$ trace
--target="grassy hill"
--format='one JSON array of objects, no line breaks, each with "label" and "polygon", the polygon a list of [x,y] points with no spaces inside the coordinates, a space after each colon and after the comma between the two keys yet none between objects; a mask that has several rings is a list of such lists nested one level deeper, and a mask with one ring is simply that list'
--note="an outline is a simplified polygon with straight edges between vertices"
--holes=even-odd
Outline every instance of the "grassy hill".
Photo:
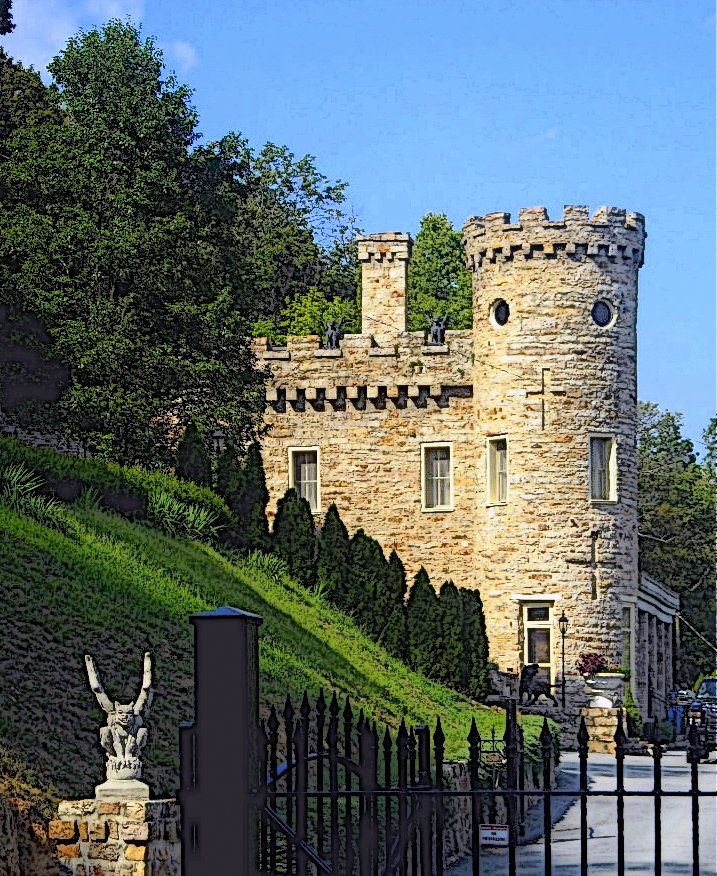
[{"label": "grassy hill", "polygon": [[[103,757],[96,734],[103,718],[85,678],[83,654],[93,654],[110,697],[126,702],[138,693],[142,653],[149,649],[154,655],[156,695],[149,724],[150,741],[146,751],[146,776],[155,793],[174,794],[178,784],[178,726],[193,714],[192,641],[188,616],[226,603],[264,616],[260,641],[262,708],[281,704],[289,692],[297,704],[305,687],[314,698],[320,689],[351,697],[353,707],[394,728],[403,716],[410,723],[443,721],[448,759],[466,756],[470,718],[476,715],[481,733],[488,733],[492,724],[502,727],[501,716],[406,668],[367,638],[352,620],[289,579],[274,557],[230,558],[207,544],[169,537],[146,522],[133,522],[81,499],[61,510],[69,525],[65,533],[0,503],[0,757],[0,794],[26,799],[37,807],[37,788],[49,805],[56,796],[88,796],[103,778]],[[537,718],[525,718],[524,728],[528,745],[534,744],[541,725]]]}]

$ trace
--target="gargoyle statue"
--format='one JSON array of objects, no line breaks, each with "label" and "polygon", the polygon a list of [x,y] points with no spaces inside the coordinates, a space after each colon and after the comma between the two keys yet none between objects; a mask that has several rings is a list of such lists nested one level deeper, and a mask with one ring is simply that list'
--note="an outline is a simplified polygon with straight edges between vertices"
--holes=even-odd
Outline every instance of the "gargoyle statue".
[{"label": "gargoyle statue", "polygon": [[144,663],[142,687],[138,696],[132,703],[124,704],[109,699],[99,680],[96,667],[92,657],[85,654],[85,660],[90,686],[100,706],[107,713],[107,725],[100,728],[100,743],[107,753],[107,779],[127,779],[140,778],[142,767],[139,755],[147,740],[147,728],[143,725],[148,715],[153,697],[151,655],[147,651],[144,655]]}]

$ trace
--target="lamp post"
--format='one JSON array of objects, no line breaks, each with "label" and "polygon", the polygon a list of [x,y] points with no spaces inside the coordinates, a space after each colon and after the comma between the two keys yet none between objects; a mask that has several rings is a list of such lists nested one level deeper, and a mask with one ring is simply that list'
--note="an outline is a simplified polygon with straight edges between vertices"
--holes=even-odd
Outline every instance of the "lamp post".
[{"label": "lamp post", "polygon": [[561,638],[561,643],[562,647],[561,651],[562,655],[561,680],[561,689],[562,709],[565,710],[566,704],[565,666],[565,637],[569,623],[564,611],[564,609],[558,621]]},{"label": "lamp post", "polygon": [[218,428],[214,430],[212,436],[214,447],[215,454],[218,458],[224,450],[225,442],[225,435],[221,429]]}]

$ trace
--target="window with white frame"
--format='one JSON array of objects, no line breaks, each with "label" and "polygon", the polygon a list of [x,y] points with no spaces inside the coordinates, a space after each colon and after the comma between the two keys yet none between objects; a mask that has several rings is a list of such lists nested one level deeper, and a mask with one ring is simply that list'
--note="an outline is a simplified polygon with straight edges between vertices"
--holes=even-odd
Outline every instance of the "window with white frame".
[{"label": "window with white frame", "polygon": [[631,605],[622,605],[622,612],[621,634],[622,644],[622,668],[629,671],[631,679],[634,674],[634,639],[633,635],[634,615],[634,607]]},{"label": "window with white frame", "polygon": [[615,440],[613,436],[605,435],[592,435],[590,439],[590,496],[593,501],[616,501],[616,488]]},{"label": "window with white frame", "polygon": [[434,444],[422,444],[422,504],[423,510],[453,510],[453,483],[452,460],[452,446],[448,444]]},{"label": "window with white frame", "polygon": [[312,512],[317,513],[320,509],[320,484],[319,461],[319,447],[310,447],[306,448],[289,448],[289,486],[294,488],[300,496],[308,501]]},{"label": "window with white frame", "polygon": [[522,604],[523,617],[524,645],[523,663],[526,665],[531,664],[537,664],[541,673],[551,684],[554,679],[552,637],[552,611],[553,607],[551,603],[537,603],[531,602]]},{"label": "window with white frame", "polygon": [[496,437],[487,439],[487,500],[489,504],[497,504],[506,503],[508,499],[508,453],[506,437]]}]

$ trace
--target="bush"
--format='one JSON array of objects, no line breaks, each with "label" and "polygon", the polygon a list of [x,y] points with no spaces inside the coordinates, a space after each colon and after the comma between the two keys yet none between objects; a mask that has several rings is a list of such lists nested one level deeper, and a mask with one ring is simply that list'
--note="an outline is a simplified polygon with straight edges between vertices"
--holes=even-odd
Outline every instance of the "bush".
[{"label": "bush", "polygon": [[383,586],[387,570],[387,564],[379,543],[365,534],[364,529],[358,529],[350,541],[350,548],[347,590],[343,608],[348,612],[353,613],[356,619],[374,640],[378,637],[386,621]]},{"label": "bush", "polygon": [[470,658],[470,654],[466,651],[463,639],[463,601],[458,590],[451,580],[442,585],[439,596],[440,622],[441,626],[440,649],[440,657],[438,667],[438,677],[440,681],[456,689],[460,689],[464,665]]},{"label": "bush", "polygon": [[46,525],[66,533],[69,531],[68,521],[64,513],[64,509],[59,501],[53,498],[37,494],[42,484],[42,480],[27,468],[24,463],[7,465],[0,469],[0,501],[4,501],[20,514],[25,514]]},{"label": "bush", "polygon": [[327,511],[322,527],[318,534],[317,541],[317,586],[326,597],[339,607],[344,606],[347,592],[350,551],[349,536],[346,528],[341,519],[336,505],[332,504]]},{"label": "bush", "polygon": [[213,492],[190,481],[182,480],[160,471],[150,471],[137,467],[125,467],[112,462],[95,459],[85,459],[46,448],[35,447],[13,438],[1,437],[0,442],[0,466],[22,463],[44,481],[38,492],[66,502],[76,501],[86,489],[95,489],[102,507],[113,510],[132,520],[145,519],[150,492],[162,491],[182,502],[205,508],[216,516],[216,526],[226,526],[230,520],[230,512],[223,500]]},{"label": "bush", "polygon": [[270,540],[266,509],[269,497],[260,449],[255,442],[249,448],[241,464],[238,462],[235,448],[229,443],[219,459],[217,469],[217,492],[223,497],[232,513],[233,521],[223,535],[224,540],[238,548],[252,550],[269,550]]},{"label": "bush", "polygon": [[407,590],[405,569],[402,562],[396,552],[392,550],[385,570],[382,589],[385,607],[384,624],[379,635],[378,640],[386,649],[389,653],[405,662],[407,651],[407,638],[405,595]]},{"label": "bush", "polygon": [[643,720],[638,706],[633,696],[631,688],[627,686],[623,702],[627,718],[628,736],[638,738],[642,736],[643,730]]},{"label": "bush", "polygon": [[200,486],[211,487],[211,460],[200,432],[194,423],[190,423],[178,445],[177,454],[176,474],[180,478],[191,481]]},{"label": "bush", "polygon": [[409,665],[430,678],[436,678],[440,657],[440,646],[441,628],[439,602],[434,589],[423,566],[416,575],[408,597],[406,608],[407,632],[407,646]]},{"label": "bush", "polygon": [[206,508],[190,503],[184,503],[169,494],[162,491],[152,491],[149,496],[147,508],[147,519],[158,526],[171,537],[181,537],[193,540],[208,539],[217,535],[216,516]]},{"label": "bush", "polygon": [[471,698],[482,701],[492,692],[488,660],[489,649],[482,603],[479,591],[474,589],[461,588],[460,593],[463,606],[462,643],[464,656],[459,689]]},{"label": "bush", "polygon": [[277,554],[284,559],[292,577],[305,587],[312,587],[315,580],[315,543],[314,522],[309,503],[297,493],[295,489],[290,488],[279,502],[275,519],[272,544]]}]

